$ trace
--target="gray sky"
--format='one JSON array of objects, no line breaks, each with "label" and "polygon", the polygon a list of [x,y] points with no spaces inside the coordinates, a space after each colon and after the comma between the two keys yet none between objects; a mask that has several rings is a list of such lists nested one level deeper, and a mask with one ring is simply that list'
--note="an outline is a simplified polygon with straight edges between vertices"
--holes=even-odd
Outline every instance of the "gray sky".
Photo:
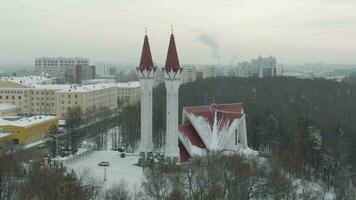
[{"label": "gray sky", "polygon": [[94,61],[105,61],[117,63],[138,63],[143,41],[144,27],[147,26],[153,58],[156,63],[164,63],[169,40],[170,25],[173,24],[176,41],[181,63],[217,63],[216,54],[220,54],[222,64],[251,59],[260,55],[266,56],[275,55],[279,61],[287,64],[317,62],[355,64],[356,56],[356,0],[19,0],[0,0],[0,64],[17,63],[33,63],[35,58],[41,56],[60,56],[71,57],[78,56],[87,57]]}]

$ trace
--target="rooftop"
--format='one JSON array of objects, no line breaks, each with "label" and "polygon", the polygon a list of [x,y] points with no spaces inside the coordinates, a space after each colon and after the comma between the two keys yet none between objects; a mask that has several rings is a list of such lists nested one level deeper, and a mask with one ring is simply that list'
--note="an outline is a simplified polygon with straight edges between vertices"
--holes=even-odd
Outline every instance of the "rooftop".
[{"label": "rooftop", "polygon": [[49,120],[55,119],[59,119],[55,116],[43,116],[44,115],[40,116],[24,117],[19,116],[15,117],[6,117],[0,118],[0,126],[10,125],[15,126],[19,126],[24,127]]},{"label": "rooftop", "polygon": [[46,81],[50,81],[52,80],[46,77],[40,76],[28,76],[18,77],[12,76],[10,77],[4,77],[0,78],[0,81],[8,81],[21,84],[28,85],[44,84]]}]

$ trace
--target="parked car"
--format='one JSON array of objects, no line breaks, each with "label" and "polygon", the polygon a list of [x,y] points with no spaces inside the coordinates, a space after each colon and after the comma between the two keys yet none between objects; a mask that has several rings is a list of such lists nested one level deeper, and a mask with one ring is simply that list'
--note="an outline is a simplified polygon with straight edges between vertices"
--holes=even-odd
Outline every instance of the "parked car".
[{"label": "parked car", "polygon": [[108,162],[103,161],[99,163],[98,166],[101,166],[108,167],[110,163]]},{"label": "parked car", "polygon": [[37,149],[42,149],[46,147],[45,144],[40,144],[42,145],[37,146]]}]

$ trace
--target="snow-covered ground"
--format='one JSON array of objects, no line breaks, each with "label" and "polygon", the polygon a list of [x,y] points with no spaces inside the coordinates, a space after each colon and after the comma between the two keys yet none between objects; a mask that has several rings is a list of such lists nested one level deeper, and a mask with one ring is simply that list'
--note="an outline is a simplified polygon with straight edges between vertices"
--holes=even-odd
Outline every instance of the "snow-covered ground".
[{"label": "snow-covered ground", "polygon": [[136,187],[140,187],[142,181],[143,175],[143,168],[134,165],[138,163],[139,156],[135,155],[128,155],[124,158],[121,158],[119,152],[110,150],[105,150],[101,151],[96,151],[86,157],[80,159],[74,162],[67,165],[68,170],[74,170],[79,176],[84,173],[88,173],[89,176],[98,178],[99,180],[104,181],[104,167],[97,165],[103,161],[111,163],[106,169],[106,180],[103,184],[103,188],[108,188],[116,183],[120,183],[123,179],[127,184],[128,188],[132,189]]}]

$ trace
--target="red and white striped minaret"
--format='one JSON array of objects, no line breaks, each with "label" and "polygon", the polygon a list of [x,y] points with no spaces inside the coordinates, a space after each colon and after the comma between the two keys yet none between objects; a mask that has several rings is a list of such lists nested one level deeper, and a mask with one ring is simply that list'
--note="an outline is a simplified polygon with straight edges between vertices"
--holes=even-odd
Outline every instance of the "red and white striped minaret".
[{"label": "red and white striped minaret", "polygon": [[156,68],[154,66],[152,58],[148,39],[147,35],[147,31],[146,31],[141,57],[140,63],[137,69],[138,74],[140,82],[141,92],[141,135],[140,152],[145,154],[144,155],[145,160],[148,154],[153,152],[152,128],[152,101],[153,79]]},{"label": "red and white striped minaret", "polygon": [[165,153],[165,157],[170,159],[173,161],[179,161],[178,136],[178,109],[179,89],[182,69],[179,63],[173,31],[173,28],[172,28],[166,61],[164,69],[165,79],[166,95],[166,134]]}]

